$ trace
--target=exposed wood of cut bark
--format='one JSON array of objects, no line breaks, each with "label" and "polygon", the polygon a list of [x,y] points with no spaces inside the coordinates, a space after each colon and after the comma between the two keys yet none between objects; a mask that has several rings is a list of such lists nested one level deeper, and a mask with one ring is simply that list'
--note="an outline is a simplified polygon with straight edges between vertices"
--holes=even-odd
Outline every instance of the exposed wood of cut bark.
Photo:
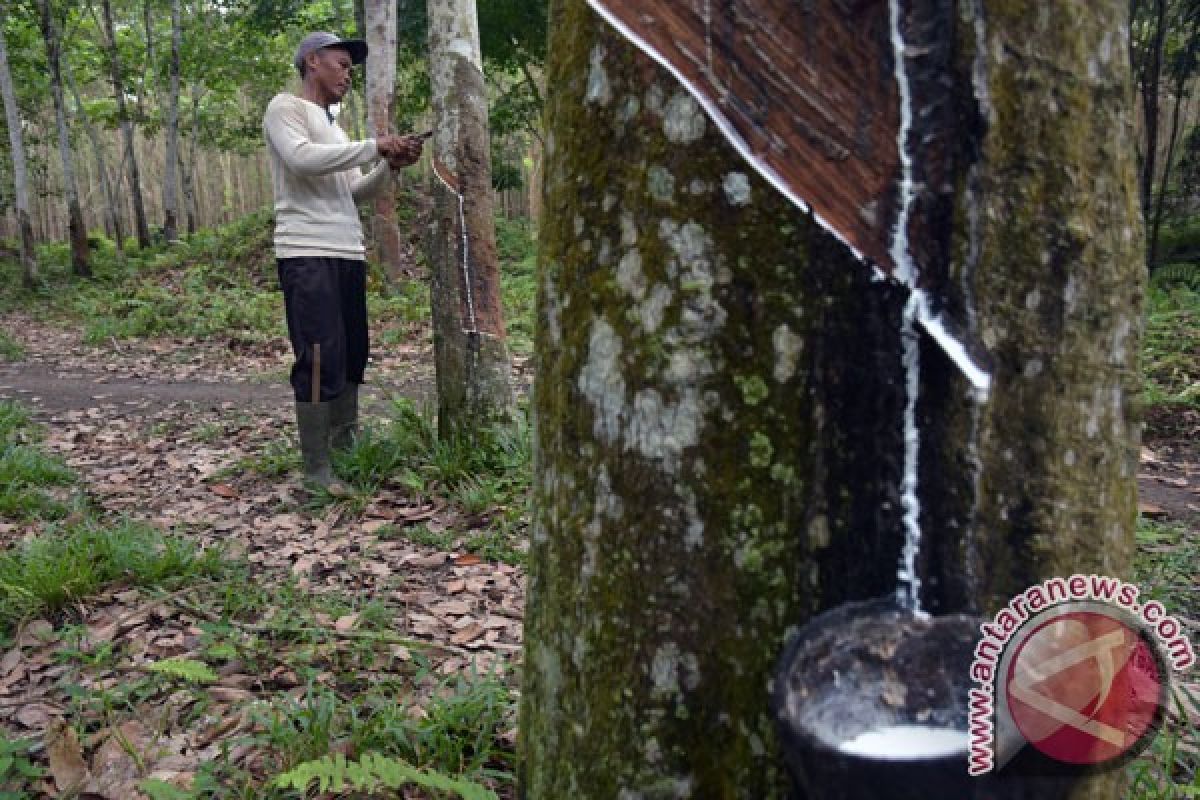
[{"label": "exposed wood of cut bark", "polygon": [[897,139],[899,112],[887,3],[876,0],[821,0],[800,4],[784,0],[737,0],[719,3],[707,0],[589,0],[593,7],[681,77],[735,144],[792,199],[810,207],[838,237],[886,270],[894,267],[888,251],[894,211],[898,166]]}]

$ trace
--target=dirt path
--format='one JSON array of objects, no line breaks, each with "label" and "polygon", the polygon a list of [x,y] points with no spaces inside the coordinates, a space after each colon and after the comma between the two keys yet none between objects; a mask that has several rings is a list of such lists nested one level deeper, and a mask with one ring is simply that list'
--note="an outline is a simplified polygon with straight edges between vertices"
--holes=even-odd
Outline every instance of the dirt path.
[{"label": "dirt path", "polygon": [[[159,408],[186,403],[201,408],[271,409],[290,406],[291,396],[286,378],[291,358],[285,342],[263,343],[185,339],[137,340],[87,346],[75,332],[40,323],[27,315],[9,315],[2,326],[26,349],[22,361],[0,363],[0,399],[20,400],[43,412],[62,412],[112,404]],[[367,401],[369,406],[395,394],[423,403],[433,400],[432,356],[428,345],[386,347],[387,356],[373,359],[368,372]]]}]

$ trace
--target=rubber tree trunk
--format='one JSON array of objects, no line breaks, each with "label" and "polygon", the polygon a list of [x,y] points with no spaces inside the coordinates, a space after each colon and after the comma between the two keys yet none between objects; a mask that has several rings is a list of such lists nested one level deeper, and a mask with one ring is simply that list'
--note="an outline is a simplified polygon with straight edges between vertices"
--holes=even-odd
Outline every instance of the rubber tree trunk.
[{"label": "rubber tree trunk", "polygon": [[[104,207],[104,214],[106,222],[106,229],[114,238],[117,251],[123,253],[124,241],[124,230],[115,189],[109,175],[109,171],[104,154],[104,148],[95,125],[88,115],[79,91],[68,65],[64,72],[66,82],[73,96],[78,113],[77,119],[81,121],[90,143],[105,202]],[[115,172],[119,175],[119,167]]]},{"label": "rubber tree trunk", "polygon": [[50,0],[40,0],[39,9],[42,32],[47,51],[52,98],[55,112],[59,153],[63,171],[63,180],[68,209],[68,225],[72,259],[72,270],[77,275],[90,278],[89,252],[86,227],[80,203],[64,97],[61,63],[61,42],[53,8]]},{"label": "rubber tree trunk", "polygon": [[428,243],[440,434],[469,433],[486,422],[510,416],[514,407],[510,361],[507,349],[494,227],[486,91],[482,70],[475,0],[428,0],[430,74],[435,133],[432,140],[435,210]]},{"label": "rubber tree trunk", "polygon": [[169,243],[178,240],[179,214],[178,188],[179,162],[179,109],[180,87],[180,56],[182,33],[182,16],[180,0],[171,0],[171,51],[169,71],[170,75],[169,81],[163,185],[164,237]]},{"label": "rubber tree trunk", "polygon": [[114,27],[110,0],[102,0],[102,8],[105,31],[107,39],[104,46],[108,49],[108,55],[110,74],[122,137],[128,171],[129,189],[133,206],[135,221],[135,227],[139,248],[144,249],[150,245],[150,236],[142,194],[138,162],[134,146],[134,134],[132,121],[128,112]]},{"label": "rubber tree trunk", "polygon": [[20,246],[24,285],[34,287],[38,280],[38,268],[32,224],[26,155],[19,107],[13,83],[3,28],[7,15],[6,9],[0,6],[0,93],[3,99],[13,170],[16,216],[20,239]]},{"label": "rubber tree trunk", "polygon": [[1141,201],[1144,221],[1150,219],[1154,193],[1153,189],[1157,173],[1161,80],[1165,46],[1168,30],[1167,13],[1169,0],[1153,0],[1153,21],[1145,61],[1140,70],[1138,87],[1141,95],[1144,136],[1140,182]]},{"label": "rubber tree trunk", "polygon": [[200,102],[206,90],[193,83],[190,91],[191,113],[190,131],[188,149],[189,154],[187,159],[180,158],[180,168],[187,218],[187,229],[189,234],[194,234],[198,228],[199,210],[196,181],[196,171],[198,163],[197,153],[200,129]]},{"label": "rubber tree trunk", "polygon": [[[783,798],[790,792],[768,711],[768,682],[788,632],[821,610],[895,592],[901,549],[906,386],[901,329],[906,290],[881,281],[748,169],[678,83],[599,20],[580,0],[556,0],[550,12],[545,193],[539,268],[534,489],[518,790],[521,798]],[[996,0],[948,7],[950,89],[963,104],[965,165],[947,183],[953,213],[944,303],[986,349],[994,387],[983,399],[921,333],[917,415],[923,605],[935,611],[992,611],[1036,579],[1083,570],[1127,575],[1134,518],[1141,236],[1129,103],[1129,66],[1117,26],[1125,10],[1116,0],[1067,0],[1052,5]],[[1077,798],[1116,797],[1111,779],[1080,786]]]},{"label": "rubber tree trunk", "polygon": [[[366,89],[369,125],[374,136],[392,132],[396,62],[396,3],[392,0],[368,0],[364,5],[366,17],[366,39],[369,49],[369,56],[366,66]],[[373,204],[372,226],[377,256],[389,279],[395,283],[408,270],[404,262],[396,216],[394,183],[389,182],[375,197]]]}]

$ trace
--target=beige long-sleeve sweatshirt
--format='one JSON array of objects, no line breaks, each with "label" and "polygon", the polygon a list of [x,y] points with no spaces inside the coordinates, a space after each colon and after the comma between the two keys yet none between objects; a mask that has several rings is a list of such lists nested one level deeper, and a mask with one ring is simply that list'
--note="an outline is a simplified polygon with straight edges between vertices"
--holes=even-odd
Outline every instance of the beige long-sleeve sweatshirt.
[{"label": "beige long-sleeve sweatshirt", "polygon": [[364,239],[356,204],[370,198],[387,179],[391,169],[382,161],[366,174],[359,167],[380,158],[374,138],[352,143],[336,122],[330,121],[323,107],[294,95],[282,93],[271,99],[264,116],[263,125],[274,189],[275,228],[274,241],[276,258],[320,256],[360,260],[365,258]]}]

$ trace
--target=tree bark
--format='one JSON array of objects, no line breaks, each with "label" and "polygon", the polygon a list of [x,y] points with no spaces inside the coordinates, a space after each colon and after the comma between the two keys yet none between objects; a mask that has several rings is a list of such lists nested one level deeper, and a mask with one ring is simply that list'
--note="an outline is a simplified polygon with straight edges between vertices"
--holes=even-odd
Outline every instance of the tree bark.
[{"label": "tree bark", "polygon": [[188,162],[190,166],[185,165],[181,156],[179,164],[182,177],[183,191],[187,213],[187,229],[189,234],[193,234],[197,231],[199,212],[195,175],[200,127],[199,117],[200,113],[200,103],[204,90],[193,83],[190,93],[192,111],[191,118],[191,130],[189,138],[189,155]]},{"label": "tree bark", "polygon": [[0,93],[3,97],[13,168],[16,214],[19,235],[24,284],[28,287],[34,287],[38,280],[38,267],[33,233],[26,156],[20,111],[14,87],[8,58],[7,45],[4,29],[7,13],[6,8],[0,8]]},{"label": "tree bark", "polygon": [[50,0],[39,0],[39,7],[43,37],[46,45],[50,75],[51,91],[55,112],[59,154],[62,163],[64,188],[68,207],[68,227],[72,258],[72,269],[75,274],[84,277],[91,277],[89,261],[90,254],[87,239],[87,229],[83,218],[70,141],[70,136],[64,97],[61,64],[61,41]]},{"label": "tree bark", "polygon": [[[69,68],[65,73],[66,81],[73,95],[79,115],[92,148],[98,176],[104,198],[104,214],[107,229],[114,238],[117,251],[123,254],[124,246],[124,230],[118,204],[118,199],[111,180],[105,159],[103,146],[95,126],[87,115],[82,99]],[[119,183],[119,167],[116,171]]]},{"label": "tree bark", "polygon": [[[366,94],[370,129],[375,136],[392,132],[396,62],[396,0],[367,0],[364,5],[366,20],[366,36],[369,52],[366,68]],[[390,281],[395,282],[411,272],[411,267],[405,263],[396,217],[394,184],[389,181],[377,194],[373,202],[372,226],[377,257]]]},{"label": "tree bark", "polygon": [[168,97],[166,135],[166,152],[164,162],[163,202],[164,208],[164,237],[169,243],[178,240],[178,190],[179,128],[180,64],[180,55],[182,32],[181,0],[172,0],[171,5],[172,25],[169,90]]},{"label": "tree bark", "polygon": [[431,289],[440,433],[447,436],[459,431],[467,435],[486,421],[510,417],[514,407],[509,356],[506,341],[495,239],[485,85],[482,72],[475,0],[430,0],[427,4],[429,24],[429,54],[435,134],[432,140],[434,173],[439,177],[433,188],[436,206],[429,245],[432,285]]},{"label": "tree bark", "polygon": [[147,248],[150,244],[150,234],[145,212],[140,180],[138,162],[134,148],[134,136],[133,125],[128,112],[114,27],[110,0],[102,0],[102,9],[109,60],[110,73],[117,110],[117,115],[123,139],[128,170],[129,189],[134,211],[135,227],[139,248]]},{"label": "tree bark", "polygon": [[[817,613],[850,601],[895,594],[903,536],[906,408],[905,287],[873,280],[868,269],[746,167],[677,82],[600,21],[581,0],[556,0],[550,14],[545,182],[539,269],[534,484],[518,790],[520,798],[783,798],[790,792],[768,710],[768,685],[787,633]],[[1131,125],[1129,65],[1117,34],[1123,3],[1068,0],[1048,6],[1027,0],[966,0],[940,21],[953,40],[944,84],[958,110],[965,158],[946,179],[953,213],[945,244],[915,243],[948,263],[922,265],[950,277],[934,301],[985,347],[994,387],[982,398],[924,334],[907,330],[919,353],[916,420],[922,604],[933,612],[992,612],[1021,588],[1050,575],[1092,570],[1127,577],[1135,509],[1137,352],[1140,329],[1141,235]],[[1115,798],[1113,778],[1081,783],[1073,798]]]},{"label": "tree bark", "polygon": [[1149,50],[1138,76],[1139,88],[1141,94],[1144,137],[1140,182],[1140,191],[1143,220],[1149,221],[1153,200],[1153,189],[1157,166],[1159,111],[1162,66],[1167,32],[1167,12],[1168,0],[1154,0],[1154,26],[1150,37]]}]

